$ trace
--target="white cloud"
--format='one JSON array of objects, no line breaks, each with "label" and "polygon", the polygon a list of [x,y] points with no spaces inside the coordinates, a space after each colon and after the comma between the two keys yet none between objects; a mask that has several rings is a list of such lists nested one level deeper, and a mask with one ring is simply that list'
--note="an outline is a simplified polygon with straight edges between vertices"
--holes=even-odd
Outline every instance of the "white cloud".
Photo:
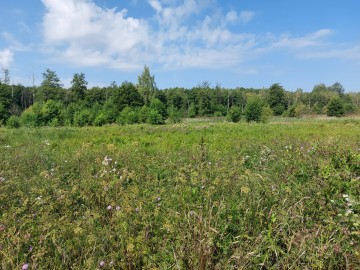
[{"label": "white cloud", "polygon": [[316,48],[318,56],[327,48],[325,40],[334,33],[331,29],[322,29],[306,35],[295,37],[289,34],[285,34],[278,36],[271,34],[255,34],[230,31],[229,24],[246,24],[253,20],[256,14],[251,10],[223,12],[214,9],[215,0],[147,0],[154,13],[154,17],[147,20],[128,16],[126,10],[106,9],[98,6],[91,0],[41,0],[47,9],[43,21],[44,48],[54,59],[78,66],[107,67],[125,70],[142,68],[144,64],[157,64],[168,69],[183,68],[215,68],[236,67],[252,60],[277,51],[287,51],[297,56],[306,57],[305,52],[310,56],[309,49]]},{"label": "white cloud", "polygon": [[249,11],[244,11],[240,12],[239,16],[239,20],[243,23],[245,24],[251,21],[255,15],[255,12]]},{"label": "white cloud", "polygon": [[330,29],[321,29],[313,33],[311,33],[302,37],[292,37],[289,35],[281,35],[272,45],[272,47],[289,48],[294,48],[292,49],[314,46],[319,46],[324,44],[323,39],[333,34],[333,31]]},{"label": "white cloud", "polygon": [[147,46],[152,44],[148,43],[149,33],[147,23],[144,21],[126,16],[126,10],[117,11],[116,9],[104,9],[97,6],[91,1],[85,0],[42,0],[47,10],[46,14],[43,20],[45,46],[49,52],[57,52],[58,57],[73,64],[77,64],[81,66],[95,66],[100,65],[117,66],[125,68],[132,68],[136,62],[141,63],[148,49]]},{"label": "white cloud", "polygon": [[13,62],[13,58],[14,54],[12,50],[7,48],[7,49],[0,50],[0,67],[3,68],[9,68],[12,62]]}]

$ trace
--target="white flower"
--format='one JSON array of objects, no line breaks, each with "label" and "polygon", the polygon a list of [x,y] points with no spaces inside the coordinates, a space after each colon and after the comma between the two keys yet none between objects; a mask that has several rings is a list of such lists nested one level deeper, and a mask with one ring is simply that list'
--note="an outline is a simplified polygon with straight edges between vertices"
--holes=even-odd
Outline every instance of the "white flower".
[{"label": "white flower", "polygon": [[107,156],[105,156],[103,161],[102,162],[103,165],[108,166],[111,162],[112,160],[113,159]]}]

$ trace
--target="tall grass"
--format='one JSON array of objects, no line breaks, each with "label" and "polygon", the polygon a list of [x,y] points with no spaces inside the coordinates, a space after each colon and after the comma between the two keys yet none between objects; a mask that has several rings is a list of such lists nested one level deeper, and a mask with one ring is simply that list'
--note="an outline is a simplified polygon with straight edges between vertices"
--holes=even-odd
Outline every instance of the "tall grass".
[{"label": "tall grass", "polygon": [[2,269],[68,269],[326,269],[356,269],[360,267],[359,225],[360,175],[360,124],[355,121],[301,121],[269,124],[189,123],[161,126],[136,125],[132,126],[111,126],[100,128],[51,128],[8,130],[0,128],[0,263]]}]

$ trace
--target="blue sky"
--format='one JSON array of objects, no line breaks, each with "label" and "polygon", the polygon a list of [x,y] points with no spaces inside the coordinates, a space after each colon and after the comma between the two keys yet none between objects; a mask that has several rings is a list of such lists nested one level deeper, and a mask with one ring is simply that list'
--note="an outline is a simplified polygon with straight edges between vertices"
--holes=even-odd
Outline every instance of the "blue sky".
[{"label": "blue sky", "polygon": [[69,86],[74,73],[84,72],[90,86],[107,86],[113,81],[120,83],[124,81],[137,82],[137,77],[142,71],[145,64],[149,66],[160,89],[171,87],[191,87],[207,81],[214,85],[218,83],[225,87],[268,87],[274,83],[281,83],[287,90],[294,91],[299,87],[308,92],[318,83],[332,84],[338,81],[349,91],[360,91],[360,8],[360,0],[293,0],[127,0],[18,0],[14,1],[0,0],[0,68],[9,68],[12,82],[31,86],[33,73],[36,85],[41,84],[43,70],[49,68],[57,72],[65,87]]}]

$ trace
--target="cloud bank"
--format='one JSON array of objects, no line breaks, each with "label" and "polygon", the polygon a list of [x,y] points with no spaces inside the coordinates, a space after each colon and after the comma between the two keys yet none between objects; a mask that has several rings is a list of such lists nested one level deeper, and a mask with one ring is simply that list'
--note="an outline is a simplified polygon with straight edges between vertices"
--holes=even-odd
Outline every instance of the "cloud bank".
[{"label": "cloud bank", "polygon": [[[42,0],[46,10],[43,20],[43,29],[44,47],[47,53],[57,60],[78,66],[91,67],[101,66],[123,70],[139,69],[145,64],[154,64],[168,69],[195,68],[224,68],[238,66],[246,62],[250,59],[258,58],[265,54],[275,50],[288,50],[300,56],[304,54],[304,49],[318,47],[323,44],[323,40],[334,33],[329,29],[322,29],[301,37],[293,37],[289,35],[274,36],[270,33],[261,36],[249,33],[229,30],[251,23],[256,17],[256,12],[245,10],[239,11],[231,10],[227,12],[215,11],[216,0],[186,0],[182,1],[162,0],[147,0],[154,13],[151,18],[137,18],[128,16],[126,9],[108,9],[100,7],[91,0]],[[0,57],[4,63],[12,58],[8,55]],[[311,52],[307,52],[307,57],[311,56]],[[4,50],[3,55],[10,54]]]}]

